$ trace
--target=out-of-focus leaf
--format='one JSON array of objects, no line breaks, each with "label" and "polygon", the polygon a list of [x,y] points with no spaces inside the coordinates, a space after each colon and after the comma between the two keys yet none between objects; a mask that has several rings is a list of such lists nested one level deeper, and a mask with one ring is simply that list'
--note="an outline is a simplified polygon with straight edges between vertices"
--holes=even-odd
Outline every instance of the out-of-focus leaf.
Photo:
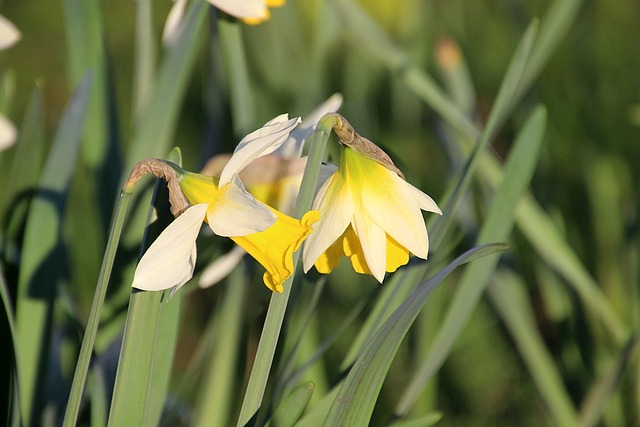
[{"label": "out-of-focus leaf", "polygon": [[23,420],[27,426],[32,422],[37,423],[35,411],[39,408],[43,382],[46,377],[44,370],[49,356],[49,345],[54,301],[56,297],[56,288],[60,281],[64,272],[64,248],[60,233],[70,183],[79,149],[82,129],[90,91],[90,76],[86,76],[74,94],[61,120],[38,187],[30,208],[26,226],[22,254],[18,287],[16,329],[18,338],[16,351],[20,360],[20,368],[19,375]]}]

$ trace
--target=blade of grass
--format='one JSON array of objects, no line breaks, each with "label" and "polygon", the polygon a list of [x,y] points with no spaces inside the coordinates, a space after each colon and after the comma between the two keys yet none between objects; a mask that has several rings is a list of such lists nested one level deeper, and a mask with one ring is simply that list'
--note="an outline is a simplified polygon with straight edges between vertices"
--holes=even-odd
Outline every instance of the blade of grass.
[{"label": "blade of grass", "polygon": [[547,350],[536,324],[535,316],[532,310],[533,305],[528,296],[520,278],[515,274],[503,271],[496,274],[496,279],[488,286],[488,294],[494,306],[497,310],[504,324],[509,330],[512,337],[527,368],[550,415],[554,425],[570,427],[578,425],[578,416],[573,404],[552,357]]},{"label": "blade of grass", "polygon": [[498,252],[506,249],[506,245],[496,244],[490,244],[471,249],[459,257],[417,288],[370,339],[347,376],[338,393],[325,420],[323,425],[368,425],[382,385],[396,353],[404,337],[430,295],[451,272],[461,265]]},{"label": "blade of grass", "polygon": [[[271,298],[264,325],[239,416],[237,426],[245,426],[256,414],[261,405],[286,309],[293,282],[294,272],[293,276],[284,283],[284,293],[278,294],[274,293]],[[299,192],[293,217],[300,218],[311,206],[327,141],[335,121],[334,116],[327,119],[321,119],[317,126],[315,131],[309,142],[310,150]],[[298,264],[299,252],[293,254],[294,267]]]},{"label": "blade of grass", "polygon": [[26,426],[33,422],[37,423],[34,412],[39,408],[42,390],[38,385],[46,377],[44,372],[51,329],[52,311],[56,295],[57,273],[62,266],[60,260],[62,245],[60,232],[69,187],[80,144],[80,139],[90,91],[90,77],[87,75],[75,92],[63,115],[41,177],[39,187],[30,208],[25,231],[18,285],[16,311],[17,351],[21,361],[18,375],[20,383],[22,412],[23,420]]},{"label": "blade of grass", "polygon": [[637,355],[637,351],[640,340],[639,336],[634,336],[628,341],[627,345],[622,348],[617,356],[612,362],[608,368],[599,378],[589,391],[581,406],[580,413],[580,426],[587,427],[598,425],[601,418],[605,406],[614,393],[620,392],[619,386],[626,369],[635,354]]},{"label": "blade of grass", "polygon": [[121,235],[128,206],[133,189],[126,189],[121,192],[119,202],[115,212],[113,222],[97,284],[78,359],[67,404],[63,425],[67,427],[76,426],[82,396],[90,363],[91,356],[99,323],[101,310],[104,302],[119,240]]},{"label": "blade of grass", "polygon": [[[542,107],[538,107],[531,114],[515,142],[507,162],[503,181],[478,236],[477,243],[481,244],[490,241],[503,241],[507,239],[514,223],[516,207],[526,190],[533,175],[546,128],[546,110]],[[403,394],[395,410],[396,416],[402,417],[406,415],[429,380],[440,367],[451,350],[456,339],[470,317],[482,294],[499,260],[494,258],[475,263],[466,270],[458,286],[457,291],[426,357]]]}]

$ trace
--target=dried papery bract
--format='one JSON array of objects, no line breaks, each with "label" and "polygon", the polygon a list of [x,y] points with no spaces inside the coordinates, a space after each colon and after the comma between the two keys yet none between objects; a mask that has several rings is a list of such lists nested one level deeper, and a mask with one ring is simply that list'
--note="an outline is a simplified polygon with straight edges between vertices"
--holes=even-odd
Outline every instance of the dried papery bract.
[{"label": "dried papery bract", "polygon": [[338,138],[341,144],[350,148],[356,152],[382,165],[388,169],[394,172],[403,179],[405,179],[404,174],[400,171],[387,154],[374,143],[358,134],[350,123],[342,116],[336,113],[326,116],[334,116],[336,119],[336,123],[333,127],[334,132]]},{"label": "dried papery bract", "polygon": [[166,161],[152,158],[141,161],[134,166],[126,183],[125,188],[132,189],[140,178],[148,174],[153,174],[156,178],[163,179],[167,183],[169,194],[169,200],[173,214],[176,218],[190,206],[180,187],[179,180],[174,169]]}]

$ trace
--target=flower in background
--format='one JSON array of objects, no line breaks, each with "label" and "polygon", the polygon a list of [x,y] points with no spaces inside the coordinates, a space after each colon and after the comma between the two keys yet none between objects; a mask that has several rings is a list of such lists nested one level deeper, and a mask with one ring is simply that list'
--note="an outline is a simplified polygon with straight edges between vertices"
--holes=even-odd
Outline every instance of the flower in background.
[{"label": "flower in background", "polygon": [[208,0],[210,3],[226,13],[242,20],[246,23],[253,25],[258,24],[267,20],[270,18],[269,8],[283,6],[286,0]]},{"label": "flower in background", "polygon": [[[192,276],[195,259],[195,241],[200,224],[205,221],[216,235],[230,238],[258,261],[266,270],[263,277],[265,285],[275,292],[283,292],[283,283],[294,271],[292,256],[312,230],[311,224],[318,221],[318,211],[309,211],[299,220],[284,214],[259,201],[245,189],[238,175],[250,163],[260,157],[271,153],[286,140],[290,132],[299,122],[299,118],[289,120],[285,114],[265,124],[262,128],[246,136],[239,144],[218,177],[208,176],[185,171],[175,165],[171,164],[183,193],[192,206],[165,229],[143,256],[136,270],[133,287],[146,290],[159,290],[182,285]],[[172,264],[176,273],[168,279],[162,271],[168,270],[167,264]]]},{"label": "flower in background", "polygon": [[[255,25],[264,22],[270,18],[269,7],[279,7],[285,5],[285,0],[207,0],[211,4],[226,13],[237,18],[250,25]],[[177,36],[179,27],[185,12],[188,0],[174,0],[174,4],[169,13],[164,27],[162,40],[166,44],[171,44]]]},{"label": "flower in background", "polygon": [[355,133],[346,120],[340,117],[342,129],[334,129],[344,147],[341,154],[339,167],[320,188],[312,206],[320,212],[320,219],[314,227],[315,231],[307,240],[303,249],[303,263],[305,273],[314,265],[320,273],[329,273],[337,266],[342,256],[348,256],[356,273],[373,275],[379,282],[383,281],[385,272],[392,272],[408,262],[410,253],[423,259],[427,258],[429,246],[427,230],[420,210],[442,214],[437,204],[427,195],[407,182],[388,156],[373,143]]},{"label": "flower in background", "polygon": [[[21,38],[21,34],[14,25],[7,19],[4,16],[0,15],[0,51],[11,47],[17,43]],[[17,135],[16,129],[12,122],[3,115],[0,114],[0,151],[10,147],[15,142]]]}]

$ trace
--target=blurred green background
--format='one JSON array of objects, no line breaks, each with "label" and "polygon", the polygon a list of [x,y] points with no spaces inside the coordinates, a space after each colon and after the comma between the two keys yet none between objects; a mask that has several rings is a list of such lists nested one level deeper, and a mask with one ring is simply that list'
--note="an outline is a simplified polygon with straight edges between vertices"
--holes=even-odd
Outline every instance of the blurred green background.
[{"label": "blurred green background", "polygon": [[[530,190],[628,329],[640,331],[640,230],[638,226],[640,154],[640,1],[590,1],[579,2],[577,15],[540,74],[489,148],[501,160],[506,158],[528,112],[539,102],[548,109],[547,136]],[[231,81],[234,75],[217,33],[222,22],[213,10],[207,11],[202,29],[195,35],[194,67],[188,71],[183,99],[176,101],[177,122],[163,135],[182,149],[184,167],[197,171],[212,154],[231,151],[242,135],[282,112],[303,116],[336,91],[345,96],[341,112],[360,133],[385,148],[413,184],[439,201],[466,158],[451,142],[452,129],[402,80],[402,66],[394,69],[377,56],[368,36],[353,35],[353,25],[331,3],[320,0],[289,0],[284,7],[272,10],[272,20],[257,26],[240,25],[248,73],[249,109],[235,109]],[[36,86],[41,91],[44,151],[17,167],[33,169],[35,181],[68,101],[91,58],[78,58],[77,42],[105,48],[93,77],[103,84],[108,119],[104,128],[85,132],[70,191],[62,232],[66,247],[64,280],[68,290],[62,316],[83,324],[89,311],[120,176],[137,160],[166,153],[142,148],[140,159],[125,158],[139,129],[136,120],[136,2],[119,0],[97,1],[98,21],[85,21],[89,29],[101,24],[103,39],[78,38],[77,19],[69,15],[82,1],[2,1],[0,11],[22,31],[21,43],[0,54],[3,110],[19,127]],[[471,118],[483,127],[513,52],[529,23],[564,1],[365,0],[358,2],[410,59],[446,88],[446,75],[438,64],[437,49],[447,40],[459,45],[473,86],[469,105]],[[417,412],[440,411],[445,415],[439,425],[553,425],[512,337],[492,302],[481,300],[447,361],[423,394]],[[537,328],[573,403],[580,408],[618,358],[618,347],[582,300],[517,227],[500,265],[523,284]],[[413,374],[412,366],[428,344],[456,288],[445,284],[432,298],[404,342],[384,386],[373,420],[387,418]],[[331,334],[356,304],[379,290],[374,279],[357,275],[345,263],[329,280],[320,301],[314,329],[320,338]],[[188,293],[172,381],[178,390],[221,293],[222,286]],[[601,425],[637,425],[640,421],[640,364],[636,350],[623,362]],[[456,217],[456,231],[448,247],[462,251],[473,243],[493,193],[478,179]],[[0,186],[4,243],[2,256],[9,283],[15,283],[19,265],[12,244],[20,248],[21,232],[10,227],[17,220],[10,187]],[[251,284],[247,299],[245,340],[249,356],[258,337],[269,295],[258,280]],[[341,360],[358,331],[360,317],[338,339],[317,366],[329,383],[339,377]],[[104,350],[122,325],[129,289],[125,282],[110,290],[105,325],[116,332],[108,333],[97,353]],[[171,1],[152,1],[152,34],[158,65],[165,56],[159,41]],[[7,183],[15,166],[16,148],[0,154],[0,181]],[[119,255],[122,266],[135,261],[138,243],[133,237]],[[92,165],[92,147],[102,144],[111,154]],[[201,252],[201,259],[219,253],[226,243],[215,242]]]}]

